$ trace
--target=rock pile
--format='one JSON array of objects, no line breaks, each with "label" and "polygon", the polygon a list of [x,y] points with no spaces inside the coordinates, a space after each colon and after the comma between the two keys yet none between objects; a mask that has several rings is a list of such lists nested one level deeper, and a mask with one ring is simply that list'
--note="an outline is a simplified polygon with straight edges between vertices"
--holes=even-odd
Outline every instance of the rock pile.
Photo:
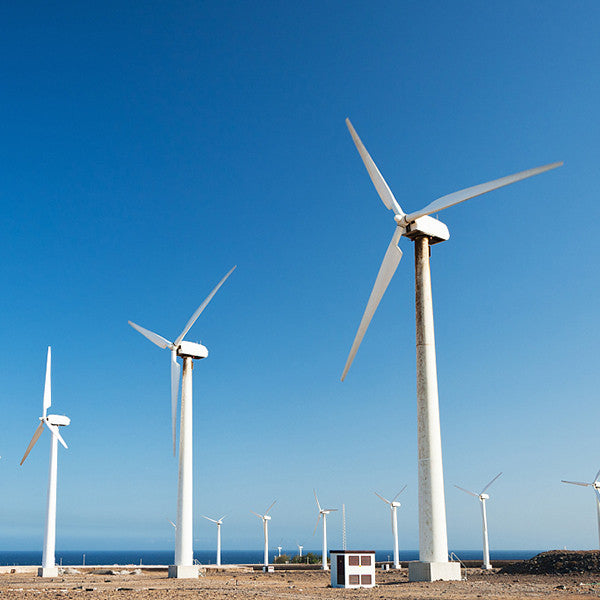
[{"label": "rock pile", "polygon": [[528,560],[515,563],[506,566],[500,570],[501,573],[512,574],[561,574],[591,572],[600,572],[600,550],[582,551],[552,550],[554,551],[543,552]]}]

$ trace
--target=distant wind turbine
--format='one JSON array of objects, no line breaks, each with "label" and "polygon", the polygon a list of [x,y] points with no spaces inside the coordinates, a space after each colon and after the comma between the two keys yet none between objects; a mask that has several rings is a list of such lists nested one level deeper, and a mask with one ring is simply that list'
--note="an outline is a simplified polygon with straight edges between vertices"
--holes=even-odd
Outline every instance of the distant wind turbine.
[{"label": "distant wind turbine", "polygon": [[580,486],[585,487],[591,487],[595,493],[597,513],[598,523],[599,547],[600,549],[600,469],[595,476],[593,482],[580,482],[561,480],[561,482]]},{"label": "distant wind turbine", "polygon": [[320,520],[323,519],[323,532],[322,555],[322,570],[329,571],[328,560],[327,533],[326,517],[330,512],[334,512],[339,509],[322,509],[317,497],[316,490],[313,490],[318,509],[318,517],[313,534],[315,534]]},{"label": "distant wind turbine", "polygon": [[263,515],[261,515],[253,511],[250,511],[258,517],[263,520],[264,544],[264,567],[269,567],[268,544],[268,523],[271,519],[271,516],[267,515],[277,501],[276,499],[268,508]]},{"label": "distant wind turbine", "polygon": [[38,571],[38,575],[42,577],[55,577],[59,574],[55,562],[56,514],[57,490],[57,473],[58,441],[66,449],[67,445],[60,434],[59,427],[70,425],[70,419],[62,415],[47,414],[47,410],[51,407],[51,347],[48,346],[45,382],[43,397],[43,415],[39,418],[40,422],[32,438],[20,463],[22,465],[42,434],[45,426],[51,432],[50,447],[50,460],[46,520],[42,562],[42,566]]},{"label": "distant wind turbine", "polygon": [[397,517],[397,509],[401,506],[401,502],[397,502],[397,498],[403,493],[407,486],[406,484],[394,497],[391,501],[385,498],[376,492],[373,493],[389,505],[391,510],[391,517],[393,538],[394,550],[394,569],[400,569],[398,536]]},{"label": "distant wind turbine", "polygon": [[479,494],[466,489],[459,486],[455,485],[456,488],[476,498],[481,502],[482,518],[483,551],[483,569],[490,570],[492,567],[490,563],[489,548],[487,523],[486,506],[486,502],[489,498],[489,495],[485,493],[489,488],[502,474],[501,472],[490,481],[486,484]]},{"label": "distant wind turbine", "polygon": [[217,520],[208,517],[204,515],[201,516],[206,519],[216,524],[217,526],[217,544],[216,565],[221,567],[221,527],[223,519],[228,515],[223,516]]}]

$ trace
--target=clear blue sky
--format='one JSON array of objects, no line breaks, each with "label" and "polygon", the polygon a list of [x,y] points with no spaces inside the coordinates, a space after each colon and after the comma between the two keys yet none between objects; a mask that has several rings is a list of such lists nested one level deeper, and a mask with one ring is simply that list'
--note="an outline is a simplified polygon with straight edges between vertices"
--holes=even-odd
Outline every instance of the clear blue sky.
[{"label": "clear blue sky", "polygon": [[[349,545],[391,547],[388,511],[372,490],[391,496],[407,482],[399,522],[402,549],[417,548],[416,431],[413,248],[403,239],[404,257],[344,384],[338,380],[393,226],[366,173],[343,121],[348,115],[405,209],[414,211],[443,194],[541,164],[564,159],[565,167],[444,211],[452,239],[433,249],[432,262],[449,538],[453,548],[480,547],[478,504],[451,485],[479,488],[500,471],[489,506],[491,548],[595,547],[597,540],[593,492],[559,483],[561,478],[589,480],[598,469],[598,222],[600,68],[599,3],[591,2],[302,2],[190,2],[15,4],[2,9],[1,179],[0,316],[4,343],[0,345],[2,399],[0,549],[41,548],[49,445],[46,436],[22,468],[17,466],[40,415],[46,347],[53,345],[53,409],[73,418],[64,435],[71,447],[59,456],[59,549],[171,548],[174,537],[166,519],[175,517],[177,464],[171,455],[168,356],[126,325],[128,318],[172,338],[228,268],[239,266],[187,337],[206,344],[211,355],[195,367],[195,515],[232,513],[223,530],[223,548],[261,548],[261,524],[249,511],[262,511],[277,497],[271,528],[271,542],[317,548],[313,486],[327,506],[347,505]],[[212,524],[196,518],[196,548],[213,547]],[[329,520],[332,545],[341,544],[340,513]]]}]

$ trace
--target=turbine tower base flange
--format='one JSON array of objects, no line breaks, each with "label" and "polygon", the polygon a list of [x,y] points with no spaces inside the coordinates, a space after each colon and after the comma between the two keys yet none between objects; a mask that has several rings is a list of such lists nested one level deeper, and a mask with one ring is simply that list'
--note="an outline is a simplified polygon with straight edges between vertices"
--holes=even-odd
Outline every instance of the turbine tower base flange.
[{"label": "turbine tower base flange", "polygon": [[458,581],[462,580],[461,573],[460,563],[456,562],[431,562],[411,561],[409,564],[409,581],[423,582],[442,581]]},{"label": "turbine tower base flange", "polygon": [[195,579],[199,577],[199,569],[198,565],[170,565],[168,568],[168,578],[187,579]]},{"label": "turbine tower base flange", "polygon": [[38,570],[38,577],[51,578],[58,577],[59,571],[58,567],[39,567]]}]

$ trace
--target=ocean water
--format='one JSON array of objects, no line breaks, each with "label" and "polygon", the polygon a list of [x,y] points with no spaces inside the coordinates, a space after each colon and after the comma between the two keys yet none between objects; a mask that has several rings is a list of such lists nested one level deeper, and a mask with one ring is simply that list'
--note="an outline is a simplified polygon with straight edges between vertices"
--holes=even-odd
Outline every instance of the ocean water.
[{"label": "ocean water", "polygon": [[[80,565],[84,563],[88,565],[171,565],[174,559],[173,551],[128,550],[124,551],[118,550],[112,551],[108,550],[96,551],[56,551],[56,564],[71,565]],[[263,564],[263,550],[222,550],[222,564]],[[41,565],[41,551],[0,551],[0,565]],[[528,559],[540,552],[536,550],[501,550],[490,552],[491,560],[503,560]],[[194,552],[195,559],[202,564],[215,564],[215,552],[200,550]],[[482,557],[482,550],[455,550],[454,553],[462,560],[476,560]],[[376,561],[391,560],[394,553],[390,550],[376,550]],[[400,560],[405,561],[418,559],[418,550],[411,551],[400,551]],[[295,556],[298,548],[281,550],[290,556]],[[312,552],[320,555],[320,550],[313,551],[304,549],[303,553]],[[277,553],[273,551],[269,554],[272,561]]]}]

